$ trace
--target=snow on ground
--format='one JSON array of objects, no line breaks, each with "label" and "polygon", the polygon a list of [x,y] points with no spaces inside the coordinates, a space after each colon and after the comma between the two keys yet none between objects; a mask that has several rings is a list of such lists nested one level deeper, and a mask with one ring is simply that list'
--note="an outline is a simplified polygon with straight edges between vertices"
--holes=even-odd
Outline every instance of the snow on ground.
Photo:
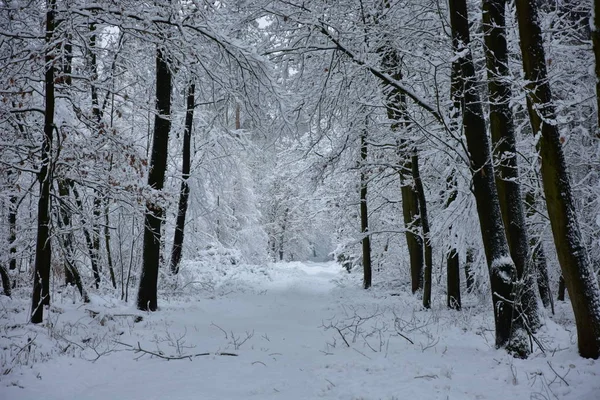
[{"label": "snow on ground", "polygon": [[[0,307],[0,400],[167,399],[417,399],[565,399],[600,400],[600,362],[578,357],[572,328],[550,321],[538,335],[546,348],[545,356],[538,349],[529,360],[517,360],[493,348],[492,318],[480,307],[467,307],[461,312],[445,310],[443,298],[436,299],[437,306],[428,311],[420,310],[418,298],[399,290],[379,288],[367,291],[360,289],[360,276],[346,273],[336,263],[281,263],[261,267],[238,265],[216,268],[212,272],[200,271],[191,263],[183,267],[181,278],[188,281],[172,294],[161,296],[159,313],[141,313],[130,305],[96,295],[89,305],[73,304],[70,295],[57,295],[47,324],[40,326],[27,325],[27,301],[1,299]],[[557,322],[569,324],[568,306],[558,312]],[[158,357],[184,357],[175,361]]]}]

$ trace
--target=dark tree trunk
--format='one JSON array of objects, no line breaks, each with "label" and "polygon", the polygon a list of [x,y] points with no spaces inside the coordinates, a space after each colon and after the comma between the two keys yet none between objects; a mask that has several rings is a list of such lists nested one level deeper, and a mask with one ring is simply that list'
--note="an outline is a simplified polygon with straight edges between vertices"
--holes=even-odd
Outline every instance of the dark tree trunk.
[{"label": "dark tree trunk", "polygon": [[401,191],[402,204],[405,233],[409,255],[410,263],[412,294],[423,288],[424,254],[424,247],[422,238],[419,233],[421,230],[421,221],[419,211],[419,206],[418,195],[413,185],[413,180],[407,177],[412,170],[412,162],[410,157],[403,155],[404,162],[400,169]]},{"label": "dark tree trunk", "polygon": [[447,255],[447,307],[451,309],[461,310],[460,278],[460,268],[459,257],[456,249],[452,249]]},{"label": "dark tree trunk", "polygon": [[367,134],[366,127],[361,136],[361,174],[360,179],[361,183],[360,188],[360,210],[362,241],[363,265],[364,276],[363,283],[364,288],[367,289],[371,287],[372,281],[371,250],[368,223],[367,190],[368,180],[366,163],[368,154],[368,146],[366,138]]},{"label": "dark tree trunk", "polygon": [[536,331],[541,325],[537,298],[535,274],[530,258],[529,243],[520,185],[518,180],[519,176],[514,125],[510,102],[512,97],[510,85],[511,80],[508,65],[508,52],[506,39],[505,16],[506,0],[483,0],[483,23],[490,109],[490,128],[495,157],[499,165],[496,171],[496,183],[502,216],[512,260],[515,264],[519,280],[518,287],[515,288],[517,303],[526,317],[528,326],[532,331]]},{"label": "dark tree trunk", "polygon": [[81,277],[75,264],[73,244],[73,234],[71,230],[71,213],[66,204],[69,197],[69,185],[63,180],[58,180],[58,190],[60,198],[59,215],[57,219],[59,227],[66,231],[61,236],[65,262],[64,268],[65,276],[65,284],[75,286],[86,303],[90,301],[82,283]]},{"label": "dark tree trunk", "polygon": [[117,290],[117,285],[115,275],[110,243],[111,241],[110,231],[109,208],[109,199],[104,199],[105,203],[104,210],[104,232],[105,246],[107,255],[107,259],[110,277],[113,288]]},{"label": "dark tree trunk", "polygon": [[2,285],[4,294],[5,295],[9,297],[11,296],[11,286],[10,279],[9,275],[7,271],[2,264],[1,266],[0,264],[0,276],[2,281]]},{"label": "dark tree trunk", "polygon": [[9,232],[8,243],[9,241],[9,270],[17,270],[17,263],[16,252],[17,254],[16,241],[17,237],[16,234],[17,208],[18,200],[16,195],[11,194],[9,200],[9,212],[8,216]]},{"label": "dark tree trunk", "polygon": [[467,292],[471,293],[474,289],[475,280],[475,276],[473,271],[474,265],[474,249],[470,247],[466,251],[465,270],[466,286]]},{"label": "dark tree trunk", "polygon": [[55,22],[56,4],[55,0],[49,0],[45,3],[47,8],[46,19],[46,36],[45,40],[47,46],[45,59],[46,63],[45,80],[45,104],[44,131],[40,164],[40,171],[38,175],[40,190],[38,204],[38,220],[32,301],[31,322],[40,324],[43,320],[43,305],[50,305],[49,287],[51,263],[50,213],[50,204],[51,196],[50,192],[52,176],[51,153],[54,125],[55,98],[54,89],[54,59],[53,52],[50,46],[52,42]]},{"label": "dark tree trunk", "polygon": [[600,0],[594,0],[593,21],[591,25],[591,30],[593,46],[593,49],[595,57],[596,91],[597,109],[597,119],[596,136],[600,138]]},{"label": "dark tree trunk", "polygon": [[548,269],[545,255],[542,243],[532,243],[533,255],[533,262],[537,275],[538,288],[542,302],[545,308],[550,308],[553,315],[555,313],[554,302],[551,291],[550,282],[548,274]]},{"label": "dark tree trunk", "polygon": [[[410,261],[412,292],[416,292],[423,287],[424,252],[423,247],[423,241],[420,235],[419,201],[418,194],[413,185],[413,181],[407,177],[412,176],[412,161],[404,139],[398,139],[398,151],[401,161],[399,171],[401,190],[403,217],[405,229],[405,234]],[[406,105],[406,95],[396,88],[389,86],[384,88],[386,95],[386,107],[388,118],[391,122],[391,131],[399,135],[402,128],[408,128]],[[399,81],[403,78],[400,69],[400,58],[395,50],[389,45],[382,49],[382,65],[385,71],[394,79]]]},{"label": "dark tree trunk", "polygon": [[559,283],[558,294],[557,299],[560,301],[565,301],[565,295],[566,289],[564,277],[561,275],[559,279]]},{"label": "dark tree trunk", "polygon": [[185,125],[183,139],[183,147],[182,180],[180,190],[180,194],[178,206],[178,212],[175,230],[175,234],[171,254],[171,274],[177,274],[179,270],[179,265],[181,258],[184,239],[184,233],[186,216],[188,204],[189,192],[188,180],[190,173],[191,151],[191,136],[193,127],[193,123],[195,96],[195,86],[192,82],[188,89]]},{"label": "dark tree trunk", "polygon": [[[453,244],[448,250],[446,254],[447,278],[447,308],[460,310],[462,306],[461,302],[460,283],[460,261],[458,251]],[[462,107],[463,91],[463,81],[461,78],[461,65],[459,60],[453,60],[451,68],[451,91],[450,95],[452,102],[452,107],[450,111],[450,129],[460,135],[460,124]],[[451,203],[455,200],[457,195],[455,179],[453,175],[454,171],[447,177],[447,187],[450,193],[445,207],[449,207]],[[471,279],[467,278],[467,291],[470,291],[472,284],[472,276]],[[469,275],[469,265],[465,263],[465,272]]]},{"label": "dark tree trunk", "polygon": [[[148,180],[148,186],[154,190],[159,191],[163,189],[167,161],[168,147],[168,141],[171,124],[170,119],[172,78],[164,51],[158,48],[156,59],[156,114],[154,124],[154,136],[150,164],[150,170]],[[163,215],[163,210],[161,206],[149,200],[146,205],[144,232],[142,269],[137,300],[137,309],[153,311],[157,310],[157,286],[160,257],[161,228]]]},{"label": "dark tree trunk", "polygon": [[416,194],[417,192],[422,231],[423,235],[425,262],[423,285],[424,289],[423,294],[423,305],[426,309],[431,307],[432,270],[432,253],[430,232],[427,213],[425,192],[420,175],[418,163],[418,154],[415,148],[411,157],[412,169],[412,173]]},{"label": "dark tree trunk", "polygon": [[[446,254],[447,276],[447,304],[448,308],[452,309],[461,310],[460,276],[460,265],[458,252],[456,248],[451,247]],[[455,180],[451,174],[447,179],[447,187],[450,193],[446,205],[447,208],[456,198],[457,194]]]},{"label": "dark tree trunk", "polygon": [[473,185],[485,253],[489,270],[496,331],[496,346],[512,352],[521,357],[526,357],[530,352],[522,324],[513,306],[514,298],[513,287],[518,274],[510,255],[504,229],[491,159],[491,150],[481,103],[476,82],[475,69],[471,54],[468,48],[470,40],[466,0],[450,0],[450,16],[455,54],[459,55],[463,92],[463,125],[470,157]]},{"label": "dark tree trunk", "polygon": [[[547,262],[544,249],[542,242],[534,238],[530,238],[530,246],[532,250],[532,259],[534,270],[536,274],[538,287],[543,304],[545,308],[551,308],[552,315],[555,313],[553,296],[552,296],[549,276]],[[535,214],[535,196],[533,192],[530,191],[525,194],[526,210],[526,216],[531,217]]]},{"label": "dark tree trunk", "polygon": [[530,0],[516,0],[517,16],[525,78],[528,83],[526,87],[526,96],[532,131],[540,137],[538,144],[541,158],[541,173],[548,212],[559,262],[574,312],[577,328],[579,353],[582,357],[595,358],[600,357],[600,289],[589,259],[580,231],[566,163],[560,140],[560,136],[556,123],[556,116],[546,68],[546,62],[537,7],[537,3]]},{"label": "dark tree trunk", "polygon": [[279,251],[278,249],[279,257],[279,261],[283,261],[284,259],[285,238],[287,226],[287,222],[289,210],[290,209],[286,207],[284,211],[283,220],[282,222],[280,235],[278,245],[279,243]]}]

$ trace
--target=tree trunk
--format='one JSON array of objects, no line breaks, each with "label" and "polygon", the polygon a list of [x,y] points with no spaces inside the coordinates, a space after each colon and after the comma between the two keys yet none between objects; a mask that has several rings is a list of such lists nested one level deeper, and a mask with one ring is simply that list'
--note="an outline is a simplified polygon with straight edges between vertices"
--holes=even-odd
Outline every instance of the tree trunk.
[{"label": "tree trunk", "polygon": [[279,251],[278,249],[279,257],[279,261],[283,261],[284,259],[284,255],[285,237],[287,226],[287,222],[289,210],[290,209],[286,207],[284,211],[283,220],[282,222],[280,236],[278,244],[279,244]]},{"label": "tree trunk", "polygon": [[[93,217],[91,225],[91,242],[89,245],[90,256],[95,262],[95,269],[93,266],[96,288],[99,288],[101,281],[100,244],[100,223],[102,203],[100,190],[95,188],[93,202]],[[96,83],[98,77],[98,73],[96,49],[96,25],[92,22],[89,26],[90,35],[89,40],[91,79],[91,83],[90,87],[92,104],[92,114],[94,117],[96,125],[95,127],[97,136],[100,136],[102,129],[102,112],[100,108],[98,96],[98,90]]]},{"label": "tree trunk", "polygon": [[9,200],[9,213],[8,217],[9,231],[9,235],[8,239],[9,245],[9,270],[17,270],[17,260],[16,256],[17,250],[15,243],[16,243],[16,232],[17,210],[17,206],[18,200],[16,195],[11,194]]},{"label": "tree trunk", "polygon": [[[95,283],[96,289],[99,289],[100,283],[101,282],[100,271],[98,263],[98,253],[95,249],[94,240],[88,229],[84,226],[82,228],[87,247]],[[69,185],[73,192],[77,206],[83,214],[85,209],[82,200],[76,187],[74,181],[70,180]]]},{"label": "tree trunk", "polygon": [[[548,270],[547,262],[543,245],[541,241],[534,238],[530,238],[530,246],[532,250],[533,267],[537,277],[538,290],[539,290],[542,301],[545,308],[551,308],[552,315],[555,313],[553,296],[552,296]],[[535,212],[535,196],[533,192],[530,191],[525,194],[525,200],[527,208],[526,213],[527,217],[532,217]]]},{"label": "tree trunk", "polygon": [[[446,254],[447,278],[447,304],[448,308],[452,309],[461,310],[460,276],[460,268],[459,255],[457,249],[454,247],[450,247]],[[456,190],[456,185],[452,175],[447,178],[447,187],[450,192],[446,205],[447,208],[456,198],[457,193]]]},{"label": "tree trunk", "polygon": [[410,262],[411,280],[411,288],[413,294],[423,287],[424,254],[423,241],[419,233],[421,230],[421,222],[419,213],[418,196],[414,188],[412,180],[407,177],[407,172],[412,171],[412,162],[410,157],[403,155],[404,162],[400,169],[401,191],[402,205],[406,239]]},{"label": "tree trunk", "polygon": [[564,277],[561,275],[559,279],[559,283],[558,294],[557,299],[560,301],[565,301],[565,294],[566,290]]},{"label": "tree trunk", "polygon": [[105,245],[107,256],[107,260],[111,282],[114,289],[117,289],[117,286],[113,263],[110,243],[111,241],[110,231],[109,208],[109,202],[108,198],[103,199],[105,203],[104,210],[104,233]]},{"label": "tree trunk", "polygon": [[367,142],[367,127],[360,136],[360,158],[362,162],[361,165],[362,166],[360,174],[360,231],[363,236],[362,240],[363,260],[363,269],[364,275],[363,282],[363,286],[366,290],[371,287],[371,240],[369,236],[369,215],[367,205],[367,184],[368,178],[366,168],[368,151]]},{"label": "tree trunk", "polygon": [[[148,186],[156,191],[162,191],[166,169],[168,150],[168,141],[171,124],[170,120],[171,106],[171,74],[163,49],[157,49],[156,64],[156,112],[154,124],[154,137],[151,155]],[[157,310],[157,286],[160,255],[161,229],[163,213],[162,207],[151,200],[147,200],[146,207],[144,229],[142,269],[137,300],[137,309],[153,311]]]},{"label": "tree trunk", "polygon": [[[460,283],[460,261],[458,251],[453,244],[448,250],[446,254],[447,278],[447,308],[460,310],[462,306],[461,302]],[[452,62],[451,69],[451,90],[450,95],[452,102],[452,107],[450,111],[450,130],[460,136],[460,125],[462,108],[463,90],[463,81],[461,78],[461,66],[459,60],[457,59]],[[447,187],[450,192],[446,206],[447,208],[457,197],[456,182],[452,172],[447,178]],[[467,291],[470,291],[472,284],[472,276],[469,280],[469,265],[465,263],[465,270],[467,274]]]},{"label": "tree trunk", "polygon": [[[420,235],[419,199],[412,180],[407,178],[412,174],[412,163],[410,155],[407,150],[405,140],[398,139],[398,153],[401,160],[399,172],[401,191],[403,216],[407,246],[409,254],[411,275],[412,293],[416,292],[423,287],[423,278],[424,258],[423,241]],[[396,88],[390,86],[384,88],[386,95],[386,111],[391,124],[391,131],[399,135],[401,128],[407,128],[406,95]],[[382,64],[384,70],[395,80],[401,80],[400,61],[398,54],[390,45],[383,49]]]},{"label": "tree trunk", "polygon": [[577,328],[579,353],[584,358],[598,358],[600,354],[600,289],[584,245],[576,215],[575,205],[556,121],[556,116],[546,68],[546,63],[541,31],[536,3],[530,0],[516,0],[517,16],[525,78],[528,83],[526,87],[527,104],[533,133],[540,136],[538,144],[541,157],[541,172],[548,212],[559,262],[574,312]]},{"label": "tree trunk", "polygon": [[190,175],[191,149],[191,136],[193,127],[193,123],[195,96],[195,86],[192,82],[188,89],[186,115],[183,142],[182,180],[180,190],[180,194],[178,206],[178,212],[175,230],[175,234],[171,254],[171,274],[177,274],[179,270],[179,265],[181,258],[184,239],[184,233],[189,194],[189,190],[188,179]]},{"label": "tree trunk", "polygon": [[11,286],[10,279],[9,275],[7,271],[2,264],[1,266],[0,264],[0,276],[2,281],[2,285],[4,294],[5,295],[9,297],[11,296]]},{"label": "tree trunk", "polygon": [[46,63],[45,80],[45,89],[44,132],[41,150],[40,171],[38,175],[40,190],[38,204],[38,220],[32,301],[31,322],[40,324],[43,320],[43,305],[50,305],[49,287],[51,263],[50,213],[50,206],[51,196],[50,192],[52,176],[51,153],[54,125],[55,98],[54,89],[54,61],[53,50],[50,46],[52,42],[55,22],[56,4],[55,0],[47,0],[46,5],[47,9],[46,18],[46,34],[45,41],[47,46],[45,59]]},{"label": "tree trunk", "polygon": [[447,268],[447,308],[461,310],[460,278],[460,268],[459,257],[456,249],[451,249],[446,258]]},{"label": "tree trunk", "polygon": [[476,83],[475,69],[471,54],[468,48],[470,40],[466,0],[450,0],[450,16],[453,38],[453,47],[460,63],[462,85],[464,89],[463,114],[463,125],[470,157],[473,185],[485,253],[489,272],[495,320],[496,347],[505,349],[521,357],[526,357],[530,350],[522,322],[513,308],[514,298],[513,287],[518,274],[510,255],[504,229],[492,163],[490,145],[486,130],[486,125]]},{"label": "tree trunk", "polygon": [[412,174],[416,193],[417,193],[422,231],[423,235],[425,262],[424,277],[423,281],[424,285],[423,298],[423,305],[426,309],[431,307],[432,268],[432,253],[430,232],[427,213],[425,193],[420,175],[418,163],[418,154],[415,148],[411,157],[412,169]]},{"label": "tree trunk", "polygon": [[534,268],[537,274],[537,278],[538,288],[542,302],[545,308],[550,308],[553,315],[555,312],[554,305],[554,301],[552,296],[545,253],[541,242],[539,243],[532,243]]},{"label": "tree trunk", "polygon": [[528,326],[534,332],[542,325],[537,299],[535,275],[530,256],[528,236],[520,186],[513,116],[510,106],[512,96],[510,85],[511,79],[508,64],[508,52],[506,39],[505,16],[506,0],[483,0],[483,23],[490,109],[490,128],[495,157],[499,165],[496,171],[496,183],[502,216],[511,257],[516,267],[519,283],[515,289],[517,303],[526,317]]},{"label": "tree trunk", "polygon": [[76,267],[73,246],[73,234],[71,230],[71,212],[67,208],[65,203],[69,196],[69,185],[63,180],[58,180],[58,190],[61,203],[59,207],[59,214],[57,220],[59,228],[67,231],[62,236],[62,241],[65,263],[64,267],[65,277],[65,284],[76,286],[85,303],[90,301],[82,283],[81,277]]},{"label": "tree trunk", "polygon": [[368,145],[366,139],[367,133],[366,128],[361,135],[361,174],[360,179],[361,183],[360,188],[360,209],[362,241],[363,265],[364,276],[363,283],[364,288],[367,289],[371,287],[372,281],[371,252],[370,240],[368,224],[367,190],[368,180],[366,165],[368,153]]},{"label": "tree trunk", "polygon": [[594,0],[593,21],[591,21],[591,30],[593,46],[593,49],[595,57],[596,91],[597,109],[597,119],[596,136],[600,139],[600,0]]},{"label": "tree trunk", "polygon": [[471,293],[474,289],[475,280],[475,276],[473,271],[474,263],[474,249],[470,247],[466,251],[465,270],[466,286],[467,292]]}]

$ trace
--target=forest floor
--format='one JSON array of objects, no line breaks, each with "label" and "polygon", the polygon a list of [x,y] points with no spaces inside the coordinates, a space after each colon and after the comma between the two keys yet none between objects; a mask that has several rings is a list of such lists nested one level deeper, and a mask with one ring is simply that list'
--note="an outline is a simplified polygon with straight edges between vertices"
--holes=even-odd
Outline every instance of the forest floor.
[{"label": "forest floor", "polygon": [[183,399],[387,399],[444,400],[481,399],[561,399],[600,400],[600,362],[579,358],[574,341],[574,328],[567,303],[558,305],[557,315],[549,319],[537,338],[545,346],[545,354],[538,347],[528,361],[516,359],[494,348],[492,315],[467,296],[463,312],[446,310],[442,293],[435,294],[433,310],[422,310],[417,297],[395,284],[380,285],[369,291],[361,290],[359,274],[348,274],[336,263],[283,263],[264,266],[231,266],[203,276],[203,281],[190,280],[193,275],[182,270],[182,278],[189,281],[178,290],[161,293],[159,313],[141,313],[132,306],[105,296],[94,295],[90,304],[83,305],[70,293],[56,294],[46,323],[37,327],[27,324],[27,300],[0,298],[0,400]]}]

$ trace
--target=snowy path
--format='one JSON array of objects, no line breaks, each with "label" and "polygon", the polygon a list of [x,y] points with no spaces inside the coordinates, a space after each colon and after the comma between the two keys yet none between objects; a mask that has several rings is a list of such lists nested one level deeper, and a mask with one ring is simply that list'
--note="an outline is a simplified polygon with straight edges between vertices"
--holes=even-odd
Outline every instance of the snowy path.
[{"label": "snowy path", "polygon": [[[59,311],[55,331],[85,349],[81,354],[89,359],[95,358],[91,343],[97,340],[96,351],[113,350],[92,363],[79,357],[54,355],[51,360],[12,373],[0,381],[0,400],[126,399],[130,400],[177,399],[417,399],[600,399],[600,363],[576,357],[574,345],[559,351],[552,357],[537,356],[529,361],[515,360],[490,346],[489,320],[465,311],[458,313],[439,308],[428,312],[418,311],[418,300],[409,295],[393,296],[381,292],[361,290],[355,277],[346,275],[335,263],[290,263],[249,270],[237,277],[246,284],[231,292],[224,291],[195,299],[191,297],[162,300],[160,312],[144,316],[144,321],[135,324],[131,317],[91,318],[81,309],[64,308]],[[238,353],[239,357],[207,356],[170,361],[126,350],[112,340],[135,345],[139,342],[144,349],[169,355],[226,352]],[[106,315],[136,312],[130,308],[112,305]],[[563,337],[560,327],[551,323],[547,337]],[[413,344],[396,334],[397,327]],[[332,323],[340,329],[324,329]],[[556,376],[550,365],[569,385]]]}]

